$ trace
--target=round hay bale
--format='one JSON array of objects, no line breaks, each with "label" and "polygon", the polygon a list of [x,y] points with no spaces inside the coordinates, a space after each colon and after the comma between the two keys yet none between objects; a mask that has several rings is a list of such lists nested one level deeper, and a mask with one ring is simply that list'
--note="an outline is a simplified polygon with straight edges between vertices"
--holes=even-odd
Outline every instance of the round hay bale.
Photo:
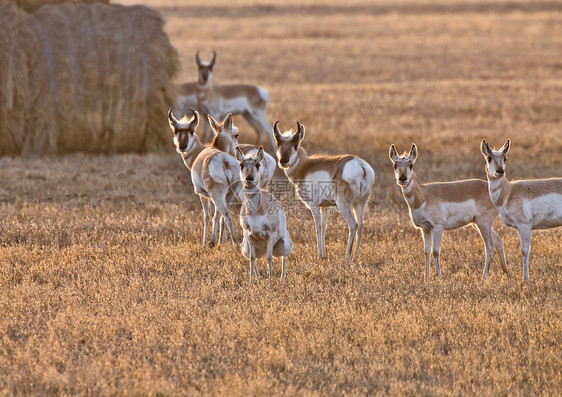
[{"label": "round hay bale", "polygon": [[177,71],[179,63],[177,54],[163,30],[163,20],[155,11],[143,6],[106,5],[98,2],[91,4],[64,4],[56,6],[43,6],[33,13],[28,21],[38,48],[34,47],[34,52],[27,51],[28,75],[29,84],[27,93],[28,103],[25,110],[24,137],[17,137],[21,142],[20,152],[47,153],[62,153],[73,152],[102,153],[143,152],[161,150],[169,140],[165,115],[174,98],[171,80]]},{"label": "round hay bale", "polygon": [[27,114],[31,100],[29,93],[30,82],[28,78],[30,74],[28,60],[31,54],[39,50],[39,46],[34,31],[30,25],[31,17],[14,4],[0,1],[0,55],[0,104],[0,154],[19,154],[22,149],[25,132]]},{"label": "round hay bale", "polygon": [[88,3],[99,2],[109,4],[109,0],[10,0],[28,12],[32,12],[41,7],[45,5],[57,5],[65,3]]}]

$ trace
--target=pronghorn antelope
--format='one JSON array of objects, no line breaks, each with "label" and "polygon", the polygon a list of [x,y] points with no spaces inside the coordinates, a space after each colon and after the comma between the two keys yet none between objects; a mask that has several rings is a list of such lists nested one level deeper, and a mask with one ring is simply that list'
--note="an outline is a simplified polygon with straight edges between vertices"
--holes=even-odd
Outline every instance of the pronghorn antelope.
[{"label": "pronghorn antelope", "polygon": [[297,130],[294,134],[291,129],[282,134],[279,130],[277,121],[273,128],[277,149],[279,164],[289,179],[295,186],[297,194],[303,202],[311,211],[314,219],[317,237],[318,253],[321,258],[327,258],[325,240],[327,223],[330,207],[334,206],[338,208],[349,228],[349,233],[346,257],[351,257],[354,242],[356,238],[355,258],[357,259],[363,227],[364,211],[374,182],[375,174],[373,170],[367,162],[353,155],[342,155],[334,156],[320,155],[308,156],[303,148],[299,146],[305,135],[305,128],[297,120]]},{"label": "pronghorn antelope", "polygon": [[499,256],[502,270],[507,274],[507,269],[502,240],[493,229],[493,223],[499,213],[489,199],[486,181],[477,179],[464,180],[451,182],[421,184],[418,179],[413,169],[418,154],[416,145],[413,144],[409,153],[399,156],[394,145],[390,145],[389,156],[393,164],[396,183],[401,187],[404,198],[409,208],[410,217],[415,226],[421,230],[424,242],[426,261],[426,279],[430,280],[430,264],[432,251],[435,261],[437,276],[441,278],[439,259],[442,234],[444,230],[454,229],[471,224],[478,230],[485,244],[485,253],[486,257],[483,276],[487,277],[494,248]]},{"label": "pronghorn antelope", "polygon": [[[186,167],[191,171],[196,159],[205,149],[213,146],[202,145],[195,133],[199,118],[198,111],[192,111],[193,117],[190,119],[185,115],[178,120],[174,115],[171,108],[168,113],[168,118],[170,126],[174,134],[174,143],[176,147],[176,151],[181,155]],[[218,125],[213,143],[215,149],[224,151],[226,150],[231,151],[234,155],[234,148],[237,144],[237,128],[232,125],[232,120],[229,114],[222,123]],[[210,213],[214,212],[214,207],[211,200],[205,195],[200,195],[204,218],[203,244],[207,244],[208,225],[210,218]],[[271,156],[266,154],[264,161],[264,171],[261,176],[262,178],[261,183],[267,184],[273,174],[275,166],[275,161]],[[244,153],[253,153],[257,152],[257,148],[252,145],[239,145]],[[229,198],[228,204],[232,204],[231,195]],[[221,235],[223,229],[221,226]]]},{"label": "pronghorn antelope", "polygon": [[501,219],[506,225],[517,229],[519,234],[523,261],[524,280],[529,281],[529,257],[532,229],[547,229],[562,226],[562,178],[510,181],[506,179],[505,165],[510,145],[510,139],[497,151],[490,149],[485,139],[481,143],[481,151],[486,161],[486,168],[489,192],[489,197],[499,212]]},{"label": "pronghorn antelope", "polygon": [[270,280],[273,276],[273,256],[282,258],[282,268],[281,279],[285,279],[286,273],[286,258],[292,251],[292,243],[286,227],[286,219],[285,214],[278,200],[269,192],[260,188],[260,175],[262,168],[264,153],[262,146],[257,153],[245,154],[237,146],[236,155],[240,168],[240,177],[243,187],[243,202],[240,214],[240,221],[243,231],[242,254],[250,260],[250,283],[253,275],[259,281],[259,274],[255,265],[255,259],[265,256],[268,262]]},{"label": "pronghorn antelope", "polygon": [[[262,134],[268,136],[273,150],[274,144],[269,124],[266,118],[266,108],[268,101],[268,93],[264,88],[253,85],[242,84],[220,85],[212,82],[212,74],[216,59],[216,54],[213,50],[213,57],[210,61],[205,63],[200,60],[198,51],[196,55],[196,61],[198,68],[198,81],[194,83],[187,83],[178,87],[177,105],[181,107],[194,107],[202,114],[210,114],[216,119],[222,119],[229,113],[242,115],[258,134],[258,144],[262,144]],[[204,142],[208,140],[209,127],[205,122],[203,137]]]}]

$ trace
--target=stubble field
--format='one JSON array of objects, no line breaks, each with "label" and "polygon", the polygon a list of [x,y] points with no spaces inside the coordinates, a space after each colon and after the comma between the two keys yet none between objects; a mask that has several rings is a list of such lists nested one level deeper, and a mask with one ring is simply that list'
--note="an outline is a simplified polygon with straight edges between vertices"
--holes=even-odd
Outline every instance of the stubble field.
[{"label": "stubble field", "polygon": [[[340,215],[331,213],[327,238],[328,260],[317,260],[312,218],[289,193],[284,199],[294,250],[288,261],[287,281],[279,281],[280,263],[274,261],[275,279],[269,282],[264,261],[258,261],[262,283],[248,285],[248,261],[229,242],[213,249],[201,246],[202,222],[199,200],[194,196],[188,172],[171,144],[167,154],[0,158],[0,393],[4,395],[379,395],[557,395],[562,389],[562,229],[533,233],[529,283],[523,283],[518,234],[496,220],[496,229],[504,242],[510,275],[502,275],[495,255],[489,279],[483,280],[484,246],[477,232],[470,227],[445,233],[442,246],[442,280],[424,281],[423,238],[411,223],[387,155],[390,143],[403,152],[415,141],[420,151],[416,171],[422,182],[486,177],[478,143],[485,137],[496,148],[509,139],[513,140],[506,173],[513,179],[562,176],[562,7],[554,2],[468,2],[434,4],[422,0],[387,2],[276,1],[272,2],[211,0],[201,7],[195,2],[152,0],[145,3],[159,10],[167,21],[166,30],[183,63],[178,83],[196,79],[194,53],[201,49],[203,59],[218,51],[215,81],[258,83],[270,92],[269,121],[280,120],[281,128],[292,128],[297,119],[308,128],[304,146],[310,153],[354,153],[369,161],[377,175],[369,205],[359,261],[344,260],[347,229]],[[236,118],[241,142],[255,142],[255,134],[242,119]],[[241,233],[236,208],[233,212],[238,237]]]}]

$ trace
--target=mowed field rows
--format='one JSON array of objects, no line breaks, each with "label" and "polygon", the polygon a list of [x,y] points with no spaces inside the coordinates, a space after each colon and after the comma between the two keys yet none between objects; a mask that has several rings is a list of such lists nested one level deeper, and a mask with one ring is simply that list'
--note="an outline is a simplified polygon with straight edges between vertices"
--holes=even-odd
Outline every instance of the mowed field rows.
[{"label": "mowed field rows", "polygon": [[[359,260],[346,260],[347,227],[339,214],[332,213],[328,226],[326,260],[318,260],[312,217],[285,186],[280,171],[274,184],[286,210],[294,249],[288,260],[287,281],[280,282],[280,261],[274,261],[275,280],[268,280],[265,260],[258,261],[261,283],[249,285],[248,262],[230,242],[214,248],[202,247],[202,214],[188,174],[170,139],[169,152],[159,154],[0,158],[0,394],[5,395],[501,395],[557,395],[562,388],[562,229],[533,232],[529,283],[523,283],[518,233],[496,220],[496,229],[504,242],[510,275],[502,274],[495,255],[489,278],[483,281],[484,245],[476,230],[469,227],[444,233],[441,254],[442,280],[424,281],[423,238],[411,223],[387,154],[390,143],[403,152],[415,141],[420,152],[415,169],[422,182],[486,177],[479,143],[484,137],[497,149],[508,137],[513,141],[506,172],[510,179],[562,176],[562,7],[554,2],[472,2],[433,4],[422,0],[392,3],[309,1],[302,2],[210,1],[202,8],[195,2],[153,0],[145,2],[163,15],[171,42],[179,50],[182,67],[177,83],[196,79],[195,52],[207,59],[216,49],[215,81],[256,83],[269,90],[268,120],[280,120],[281,129],[295,128],[297,119],[308,128],[303,145],[310,153],[355,153],[370,162],[377,176],[367,212]],[[254,143],[257,136],[240,117],[240,141]],[[239,238],[241,234],[236,206],[232,212]]]}]

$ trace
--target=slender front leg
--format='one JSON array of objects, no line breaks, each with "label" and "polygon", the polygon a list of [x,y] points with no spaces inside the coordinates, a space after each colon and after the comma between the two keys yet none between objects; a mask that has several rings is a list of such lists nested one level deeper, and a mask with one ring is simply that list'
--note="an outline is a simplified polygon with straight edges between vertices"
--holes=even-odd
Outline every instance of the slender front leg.
[{"label": "slender front leg", "polygon": [[273,279],[273,248],[274,244],[273,243],[273,239],[269,238],[267,239],[266,254],[266,258],[268,263],[269,269],[269,275],[271,282]]},{"label": "slender front leg", "polygon": [[285,280],[286,276],[286,262],[287,258],[288,257],[284,256],[282,258],[282,270],[281,279],[284,280]]},{"label": "slender front leg", "polygon": [[434,227],[431,234],[432,236],[432,246],[433,256],[434,256],[437,275],[440,279],[441,277],[441,273],[439,260],[440,252],[440,248],[441,240],[443,232],[443,228],[441,227]]},{"label": "slender front leg", "polygon": [[311,210],[314,220],[317,237],[317,245],[319,257],[322,259],[326,259],[326,255],[321,236],[321,218],[320,209],[317,207],[312,207]]},{"label": "slender front leg", "polygon": [[527,281],[529,280],[529,258],[531,239],[532,230],[530,226],[524,225],[518,228],[523,259],[523,264],[524,280]]},{"label": "slender front leg", "polygon": [[485,244],[485,265],[483,274],[483,278],[487,278],[492,257],[493,250],[494,248],[494,244],[492,235],[491,231],[492,231],[490,227],[486,227],[486,225],[477,225],[478,229]]},{"label": "slender front leg", "polygon": [[324,256],[325,257],[327,256],[326,249],[326,238],[327,224],[330,213],[330,208],[328,207],[322,207],[320,208],[321,218],[321,237]]},{"label": "slender front leg", "polygon": [[509,274],[508,271],[506,264],[506,259],[504,251],[503,241],[502,240],[492,228],[492,235],[494,243],[494,248],[495,250],[498,254],[500,261],[501,267],[503,271],[505,274]]},{"label": "slender front leg", "polygon": [[250,252],[250,273],[249,277],[250,283],[251,284],[252,280],[252,276],[253,274],[257,282],[259,282],[259,275],[256,268],[255,263],[256,256],[255,252],[255,248],[253,244],[249,239],[248,241]]},{"label": "slender front leg", "polygon": [[430,281],[430,269],[431,253],[432,245],[431,230],[421,229],[424,242],[424,249],[426,260],[426,281]]}]

